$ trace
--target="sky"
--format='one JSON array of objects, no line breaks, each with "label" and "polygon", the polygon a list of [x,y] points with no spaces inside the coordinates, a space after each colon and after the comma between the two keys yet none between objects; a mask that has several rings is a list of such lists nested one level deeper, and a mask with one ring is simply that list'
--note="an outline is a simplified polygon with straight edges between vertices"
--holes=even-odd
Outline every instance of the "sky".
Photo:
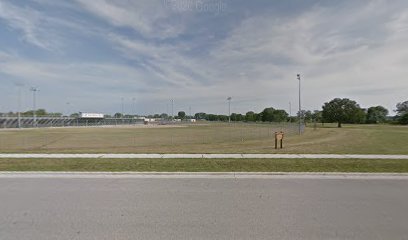
[{"label": "sky", "polygon": [[30,87],[37,87],[37,107],[54,112],[97,112],[109,114],[121,112],[122,100],[125,113],[138,114],[171,113],[171,99],[174,99],[174,111],[224,113],[228,112],[227,97],[232,96],[231,112],[244,113],[251,110],[259,112],[268,107],[283,109],[295,115],[298,108],[298,81],[295,74],[301,74],[302,94],[302,109],[317,110],[325,103],[336,97],[353,99],[365,108],[378,105],[386,106],[392,116],[396,103],[408,100],[408,4],[407,0],[383,1],[363,1],[355,0],[333,1],[293,0],[284,1],[258,0],[91,0],[0,0],[0,112],[19,110],[19,91],[21,98],[21,110],[31,109],[33,102]]}]

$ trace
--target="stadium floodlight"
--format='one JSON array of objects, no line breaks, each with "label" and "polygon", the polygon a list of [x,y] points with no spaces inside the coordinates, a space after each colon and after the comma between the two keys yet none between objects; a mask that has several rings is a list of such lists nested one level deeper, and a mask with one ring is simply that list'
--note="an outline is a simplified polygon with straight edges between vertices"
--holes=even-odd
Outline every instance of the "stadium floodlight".
[{"label": "stadium floodlight", "polygon": [[228,114],[229,112],[228,117],[228,121],[231,122],[231,103],[232,97],[229,97],[227,98],[229,110]]},{"label": "stadium floodlight", "polygon": [[33,94],[33,125],[34,127],[37,126],[36,111],[37,110],[36,107],[36,93],[40,90],[36,87],[31,87],[30,90]]},{"label": "stadium floodlight", "polygon": [[297,78],[299,82],[299,98],[298,96],[299,100],[299,130],[298,128],[299,132],[299,135],[301,135],[301,126],[302,118],[301,103],[301,79],[300,74],[297,74]]}]

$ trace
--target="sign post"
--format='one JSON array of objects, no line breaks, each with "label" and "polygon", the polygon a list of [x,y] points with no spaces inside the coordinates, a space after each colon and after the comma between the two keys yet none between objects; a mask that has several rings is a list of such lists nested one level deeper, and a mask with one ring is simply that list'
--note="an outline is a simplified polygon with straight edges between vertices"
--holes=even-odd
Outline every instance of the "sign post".
[{"label": "sign post", "polygon": [[278,149],[278,141],[280,142],[280,146],[281,150],[283,148],[283,144],[284,132],[280,131],[281,132],[275,132],[275,149]]}]

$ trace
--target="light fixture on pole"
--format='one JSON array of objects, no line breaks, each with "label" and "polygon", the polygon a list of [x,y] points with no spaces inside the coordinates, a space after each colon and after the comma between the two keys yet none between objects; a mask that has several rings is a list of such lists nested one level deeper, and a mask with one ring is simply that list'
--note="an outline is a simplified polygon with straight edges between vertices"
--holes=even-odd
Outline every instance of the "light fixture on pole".
[{"label": "light fixture on pole", "polygon": [[228,117],[228,122],[231,122],[231,103],[232,97],[229,97],[227,98],[229,110],[228,114],[229,112]]},{"label": "light fixture on pole", "polygon": [[36,87],[31,87],[30,90],[33,94],[33,126],[35,127],[37,126],[36,111],[37,111],[36,106],[36,93],[40,90]]}]

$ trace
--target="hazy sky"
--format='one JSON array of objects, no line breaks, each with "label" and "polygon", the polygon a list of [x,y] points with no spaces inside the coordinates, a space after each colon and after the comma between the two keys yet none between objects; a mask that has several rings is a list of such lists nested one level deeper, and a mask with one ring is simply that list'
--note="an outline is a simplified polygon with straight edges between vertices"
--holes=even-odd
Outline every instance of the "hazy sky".
[{"label": "hazy sky", "polygon": [[[74,1],[42,0],[0,0],[0,111],[17,110],[17,88],[22,88],[23,109],[31,108],[30,86],[39,87],[38,106],[53,111],[75,111],[113,113],[121,110],[121,98],[124,98],[126,112],[149,113],[171,111],[170,99],[174,99],[175,111],[192,109],[193,113],[198,111],[221,113],[227,113],[227,97],[232,96],[232,111],[244,113],[250,110],[260,111],[269,106],[289,110],[289,102],[292,102],[292,114],[297,110],[297,73],[302,74],[303,105],[305,109],[320,109],[323,103],[335,97],[346,97],[356,100],[363,107],[382,105],[393,111],[397,102],[408,100],[408,1],[327,1],[215,0],[211,1],[197,0],[78,0]],[[135,110],[131,109],[134,97]]]}]

